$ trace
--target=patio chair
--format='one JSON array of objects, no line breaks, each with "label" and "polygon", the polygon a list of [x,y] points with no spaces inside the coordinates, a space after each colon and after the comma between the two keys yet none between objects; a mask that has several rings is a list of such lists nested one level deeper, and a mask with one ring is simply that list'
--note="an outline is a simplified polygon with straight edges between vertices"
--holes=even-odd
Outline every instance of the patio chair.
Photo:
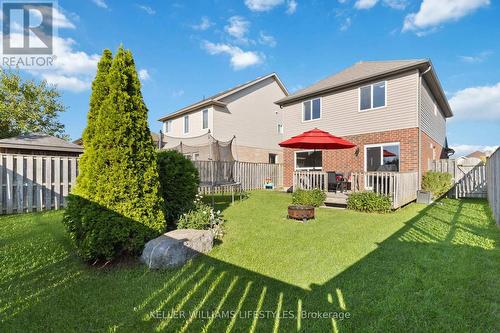
[{"label": "patio chair", "polygon": [[334,171],[332,172],[327,172],[328,177],[328,192],[335,192],[335,193],[339,190],[341,185],[341,181],[339,181],[337,177],[339,175]]}]

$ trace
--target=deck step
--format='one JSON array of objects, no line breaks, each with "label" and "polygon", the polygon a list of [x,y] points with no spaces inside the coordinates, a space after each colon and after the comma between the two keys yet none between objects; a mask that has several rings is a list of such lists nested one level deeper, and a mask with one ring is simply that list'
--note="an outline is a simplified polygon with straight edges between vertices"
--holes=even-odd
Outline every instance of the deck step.
[{"label": "deck step", "polygon": [[338,192],[337,193],[331,192],[327,192],[327,196],[325,200],[325,206],[329,207],[333,207],[346,208],[348,195],[346,193],[342,193]]}]

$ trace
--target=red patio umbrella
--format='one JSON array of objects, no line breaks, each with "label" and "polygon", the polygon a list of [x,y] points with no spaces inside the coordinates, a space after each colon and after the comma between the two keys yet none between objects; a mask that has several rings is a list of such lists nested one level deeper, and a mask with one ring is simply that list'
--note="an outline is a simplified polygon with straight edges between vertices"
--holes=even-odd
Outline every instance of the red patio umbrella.
[{"label": "red patio umbrella", "polygon": [[383,152],[383,157],[393,157],[397,156],[397,155],[389,151],[384,149]]},{"label": "red patio umbrella", "polygon": [[344,139],[340,137],[335,136],[325,131],[323,131],[317,128],[312,129],[314,130],[307,131],[301,134],[279,143],[280,146],[286,148],[294,148],[320,150],[349,149],[356,146],[355,144]]},{"label": "red patio umbrella", "polygon": [[322,149],[320,150],[329,149],[345,149],[352,148],[356,146],[355,144],[344,139],[340,137],[335,136],[325,131],[315,128],[315,129],[308,131],[284,141],[278,144],[282,147],[289,148],[314,149]]}]

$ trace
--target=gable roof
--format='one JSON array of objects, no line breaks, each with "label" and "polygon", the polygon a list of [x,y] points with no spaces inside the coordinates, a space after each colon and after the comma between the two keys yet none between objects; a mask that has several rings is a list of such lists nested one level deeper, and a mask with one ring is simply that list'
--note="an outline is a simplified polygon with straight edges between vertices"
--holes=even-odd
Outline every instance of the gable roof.
[{"label": "gable roof", "polygon": [[435,96],[437,101],[444,113],[446,117],[452,117],[452,113],[446,97],[438,80],[435,72],[429,59],[413,59],[411,60],[373,61],[360,62],[337,73],[313,84],[312,85],[283,98],[275,103],[281,106],[293,103],[307,98],[312,97],[357,85],[369,81],[412,70],[417,69],[423,72],[430,68],[429,77],[425,77],[426,81]]},{"label": "gable roof", "polygon": [[36,150],[57,151],[74,152],[79,153],[83,152],[83,147],[56,137],[41,133],[31,133],[27,134],[22,134],[18,136],[4,139],[0,139],[0,148],[8,148],[23,149]]},{"label": "gable roof", "polygon": [[197,102],[187,106],[172,113],[159,119],[159,121],[163,122],[177,117],[184,114],[188,113],[197,109],[214,105],[224,107],[228,105],[221,100],[225,98],[240,91],[252,86],[269,78],[273,78],[284,92],[287,96],[289,94],[287,89],[281,81],[276,73],[270,73],[270,74],[263,76],[257,78],[253,80],[239,85],[221,92]]}]

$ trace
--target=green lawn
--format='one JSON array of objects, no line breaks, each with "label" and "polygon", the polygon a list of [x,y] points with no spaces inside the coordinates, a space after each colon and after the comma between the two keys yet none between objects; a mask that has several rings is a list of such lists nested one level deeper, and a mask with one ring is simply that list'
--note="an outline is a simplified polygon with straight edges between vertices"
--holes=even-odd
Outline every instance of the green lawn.
[{"label": "green lawn", "polygon": [[[229,207],[223,202],[219,202],[228,221],[225,240],[207,256],[199,257],[182,268],[151,272],[138,264],[130,263],[99,269],[83,265],[75,255],[61,223],[61,212],[0,217],[0,332],[27,332],[40,331],[63,332],[147,331],[184,332],[272,332],[375,331],[500,332],[500,230],[495,226],[486,202],[474,200],[444,200],[433,206],[411,205],[390,215],[365,214],[333,209],[317,209],[317,220],[304,225],[284,218],[290,195],[274,192],[253,192],[248,199]],[[316,318],[319,312],[328,318]],[[296,315],[304,310],[304,318]],[[341,315],[350,316],[342,320]]]}]

